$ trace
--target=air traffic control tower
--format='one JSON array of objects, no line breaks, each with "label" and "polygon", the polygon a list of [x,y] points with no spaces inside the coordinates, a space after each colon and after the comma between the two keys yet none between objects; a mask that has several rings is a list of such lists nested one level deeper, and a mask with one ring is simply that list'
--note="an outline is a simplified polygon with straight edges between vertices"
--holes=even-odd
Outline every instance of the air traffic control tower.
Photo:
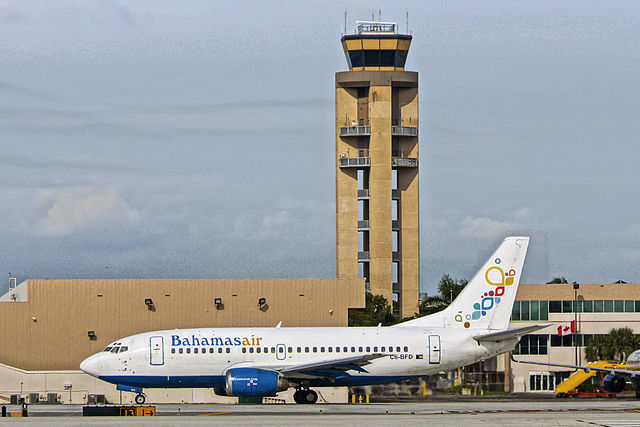
[{"label": "air traffic control tower", "polygon": [[418,100],[418,73],[403,70],[413,36],[396,33],[396,23],[376,22],[357,22],[356,34],[343,36],[341,40],[349,70],[335,73],[336,131],[336,265],[337,278],[364,277],[367,292],[382,295],[394,303],[394,315],[405,317],[418,312],[419,286]]}]

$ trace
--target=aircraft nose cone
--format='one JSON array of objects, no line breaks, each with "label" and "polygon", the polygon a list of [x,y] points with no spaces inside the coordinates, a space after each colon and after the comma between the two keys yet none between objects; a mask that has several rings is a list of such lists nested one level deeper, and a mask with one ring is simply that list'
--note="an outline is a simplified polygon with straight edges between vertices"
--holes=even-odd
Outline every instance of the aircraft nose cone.
[{"label": "aircraft nose cone", "polygon": [[100,365],[99,360],[100,355],[96,354],[89,357],[82,361],[80,365],[80,369],[84,372],[95,377],[99,376]]}]

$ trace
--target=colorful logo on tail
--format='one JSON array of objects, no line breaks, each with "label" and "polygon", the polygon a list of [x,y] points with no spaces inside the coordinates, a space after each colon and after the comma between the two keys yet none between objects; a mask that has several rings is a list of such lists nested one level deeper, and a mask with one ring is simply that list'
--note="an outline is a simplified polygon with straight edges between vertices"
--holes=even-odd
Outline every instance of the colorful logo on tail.
[{"label": "colorful logo on tail", "polygon": [[494,262],[496,265],[489,267],[484,274],[487,285],[492,286],[480,295],[479,301],[474,303],[472,309],[468,312],[459,311],[455,316],[455,321],[461,323],[464,321],[463,327],[469,328],[472,322],[485,316],[500,303],[502,297],[505,293],[506,288],[514,283],[514,279],[516,272],[513,268],[505,273],[502,268],[498,266],[501,262],[500,258],[496,258]]}]

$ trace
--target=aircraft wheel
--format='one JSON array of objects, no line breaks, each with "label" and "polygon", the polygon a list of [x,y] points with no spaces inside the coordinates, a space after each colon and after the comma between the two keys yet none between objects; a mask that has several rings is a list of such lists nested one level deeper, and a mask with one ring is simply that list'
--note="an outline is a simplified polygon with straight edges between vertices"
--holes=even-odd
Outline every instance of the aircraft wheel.
[{"label": "aircraft wheel", "polygon": [[137,394],[135,398],[135,402],[138,404],[144,404],[145,402],[145,396],[142,394]]},{"label": "aircraft wheel", "polygon": [[296,404],[299,404],[304,403],[302,399],[302,394],[305,392],[302,390],[298,390],[294,392],[293,397],[294,400]]},{"label": "aircraft wheel", "polygon": [[306,404],[315,404],[317,401],[318,397],[317,393],[313,390],[308,389],[310,390],[304,390],[302,396],[302,402]]}]

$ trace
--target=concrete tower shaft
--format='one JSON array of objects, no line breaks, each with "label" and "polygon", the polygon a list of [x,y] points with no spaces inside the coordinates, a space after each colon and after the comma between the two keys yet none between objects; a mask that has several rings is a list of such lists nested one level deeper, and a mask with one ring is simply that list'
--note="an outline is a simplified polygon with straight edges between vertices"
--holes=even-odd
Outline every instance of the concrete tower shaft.
[{"label": "concrete tower shaft", "polygon": [[399,316],[409,316],[417,311],[419,292],[419,221],[418,176],[418,73],[403,71],[412,36],[395,34],[395,23],[358,22],[358,34],[342,36],[342,43],[350,70],[335,74],[336,120],[336,269],[338,278],[364,277],[368,292],[383,295],[394,304],[394,313]]}]

